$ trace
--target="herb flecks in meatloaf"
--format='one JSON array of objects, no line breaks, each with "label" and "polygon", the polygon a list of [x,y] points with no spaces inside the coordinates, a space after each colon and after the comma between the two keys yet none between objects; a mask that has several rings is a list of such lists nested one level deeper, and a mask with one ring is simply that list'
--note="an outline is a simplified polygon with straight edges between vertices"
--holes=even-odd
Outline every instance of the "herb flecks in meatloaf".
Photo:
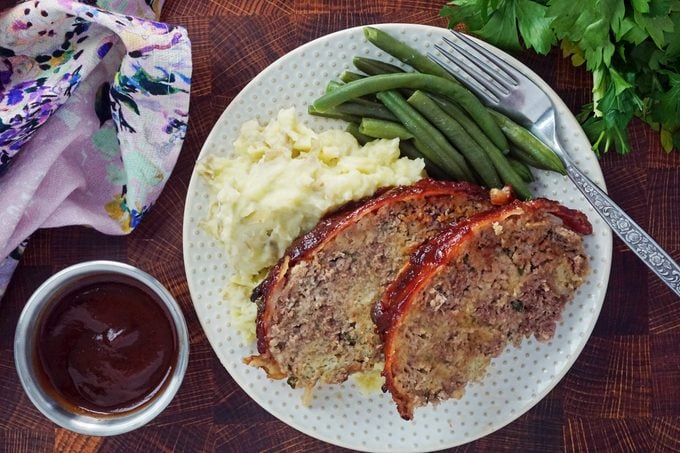
[{"label": "herb flecks in meatloaf", "polygon": [[385,342],[385,367],[386,387],[391,393],[402,418],[412,419],[414,407],[462,396],[467,382],[483,378],[491,359],[501,353],[508,343],[519,344],[523,338],[534,336],[542,342],[551,338],[565,306],[588,273],[588,262],[581,235],[591,233],[591,227],[584,215],[547,200],[536,200],[529,202],[517,202],[498,210],[480,214],[443,231],[419,249],[386,292],[375,310],[375,317]]},{"label": "herb flecks in meatloaf", "polygon": [[327,217],[313,230],[296,241],[254,294],[258,304],[258,350],[260,355],[247,358],[246,362],[266,369],[271,378],[292,377],[297,387],[310,388],[319,383],[341,383],[352,373],[372,369],[375,363],[382,360],[382,344],[371,318],[372,309],[384,290],[407,261],[411,251],[423,241],[450,223],[491,208],[487,192],[468,184],[423,180],[413,185],[395,188]]}]

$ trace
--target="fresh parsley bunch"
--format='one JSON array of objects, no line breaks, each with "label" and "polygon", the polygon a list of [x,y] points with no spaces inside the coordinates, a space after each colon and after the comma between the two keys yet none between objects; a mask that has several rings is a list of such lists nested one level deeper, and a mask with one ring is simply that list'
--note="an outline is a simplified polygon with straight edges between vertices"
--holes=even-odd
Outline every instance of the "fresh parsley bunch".
[{"label": "fresh parsley bunch", "polygon": [[613,146],[622,155],[631,151],[626,127],[635,115],[660,132],[661,144],[666,152],[680,149],[680,0],[453,0],[443,7],[441,15],[448,18],[450,28],[463,23],[470,32],[499,47],[509,50],[521,50],[522,44],[540,54],[547,54],[553,46],[559,45],[575,66],[585,64],[593,77],[593,97],[578,116],[597,153],[606,152]]}]

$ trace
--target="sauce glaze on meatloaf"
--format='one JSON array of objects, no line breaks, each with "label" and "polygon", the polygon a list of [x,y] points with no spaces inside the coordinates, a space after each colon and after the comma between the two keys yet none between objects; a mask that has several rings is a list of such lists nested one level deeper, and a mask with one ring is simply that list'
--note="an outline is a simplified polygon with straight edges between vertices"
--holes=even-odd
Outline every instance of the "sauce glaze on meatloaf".
[{"label": "sauce glaze on meatloaf", "polygon": [[527,202],[515,202],[503,208],[479,214],[443,230],[417,250],[375,306],[373,316],[384,342],[386,388],[390,392],[403,419],[412,419],[414,407],[462,396],[467,382],[483,377],[490,360],[501,353],[508,343],[519,344],[523,338],[533,335],[542,342],[551,338],[565,306],[588,273],[588,260],[583,247],[582,234],[591,234],[592,228],[584,214],[548,200],[541,199]]},{"label": "sauce glaze on meatloaf", "polygon": [[246,358],[246,363],[264,368],[271,378],[287,378],[290,385],[310,389],[317,383],[341,383],[353,372],[371,369],[382,357],[381,342],[371,318],[372,309],[384,290],[406,262],[410,253],[424,240],[452,222],[491,208],[488,193],[479,187],[466,183],[455,183],[424,179],[413,185],[393,188],[359,203],[354,203],[323,219],[314,229],[297,240],[252,294],[258,305],[257,330],[259,355]]}]

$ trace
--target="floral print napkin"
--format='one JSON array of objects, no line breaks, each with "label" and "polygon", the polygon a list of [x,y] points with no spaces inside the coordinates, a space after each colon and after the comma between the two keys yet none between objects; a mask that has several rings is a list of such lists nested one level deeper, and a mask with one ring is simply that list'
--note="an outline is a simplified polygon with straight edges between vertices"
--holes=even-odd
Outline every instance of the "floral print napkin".
[{"label": "floral print napkin", "polygon": [[38,228],[80,224],[89,226],[107,234],[126,234],[133,230],[158,197],[174,166],[186,133],[191,75],[191,55],[190,42],[183,28],[157,22],[162,0],[106,0],[77,2],[72,0],[32,0],[0,13],[0,234],[0,298],[3,293],[29,236]]}]

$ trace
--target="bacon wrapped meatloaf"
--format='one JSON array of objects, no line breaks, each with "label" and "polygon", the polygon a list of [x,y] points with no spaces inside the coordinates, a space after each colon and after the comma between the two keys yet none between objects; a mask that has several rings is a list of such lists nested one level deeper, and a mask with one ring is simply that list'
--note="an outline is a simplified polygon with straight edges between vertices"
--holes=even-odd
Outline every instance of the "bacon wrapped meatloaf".
[{"label": "bacon wrapped meatloaf", "polygon": [[423,241],[451,223],[491,208],[488,192],[471,184],[446,182],[424,179],[413,185],[392,188],[359,203],[353,203],[323,219],[314,229],[296,240],[253,293],[252,299],[258,303],[257,325],[258,355],[248,357],[245,363],[264,368],[271,378],[287,378],[292,386],[310,389],[317,383],[341,383],[353,372],[371,369],[382,357],[382,343],[371,318],[373,306],[408,259],[409,254]]},{"label": "bacon wrapped meatloaf", "polygon": [[390,392],[403,419],[412,419],[414,407],[462,396],[467,382],[483,377],[490,360],[501,353],[508,343],[518,344],[522,339],[534,335],[539,341],[551,338],[565,306],[588,274],[588,259],[584,250],[582,235],[591,234],[592,228],[585,215],[549,200],[539,199],[526,202],[514,202],[502,208],[473,216],[441,231],[416,251],[375,306],[373,316],[384,343],[386,389]]}]

